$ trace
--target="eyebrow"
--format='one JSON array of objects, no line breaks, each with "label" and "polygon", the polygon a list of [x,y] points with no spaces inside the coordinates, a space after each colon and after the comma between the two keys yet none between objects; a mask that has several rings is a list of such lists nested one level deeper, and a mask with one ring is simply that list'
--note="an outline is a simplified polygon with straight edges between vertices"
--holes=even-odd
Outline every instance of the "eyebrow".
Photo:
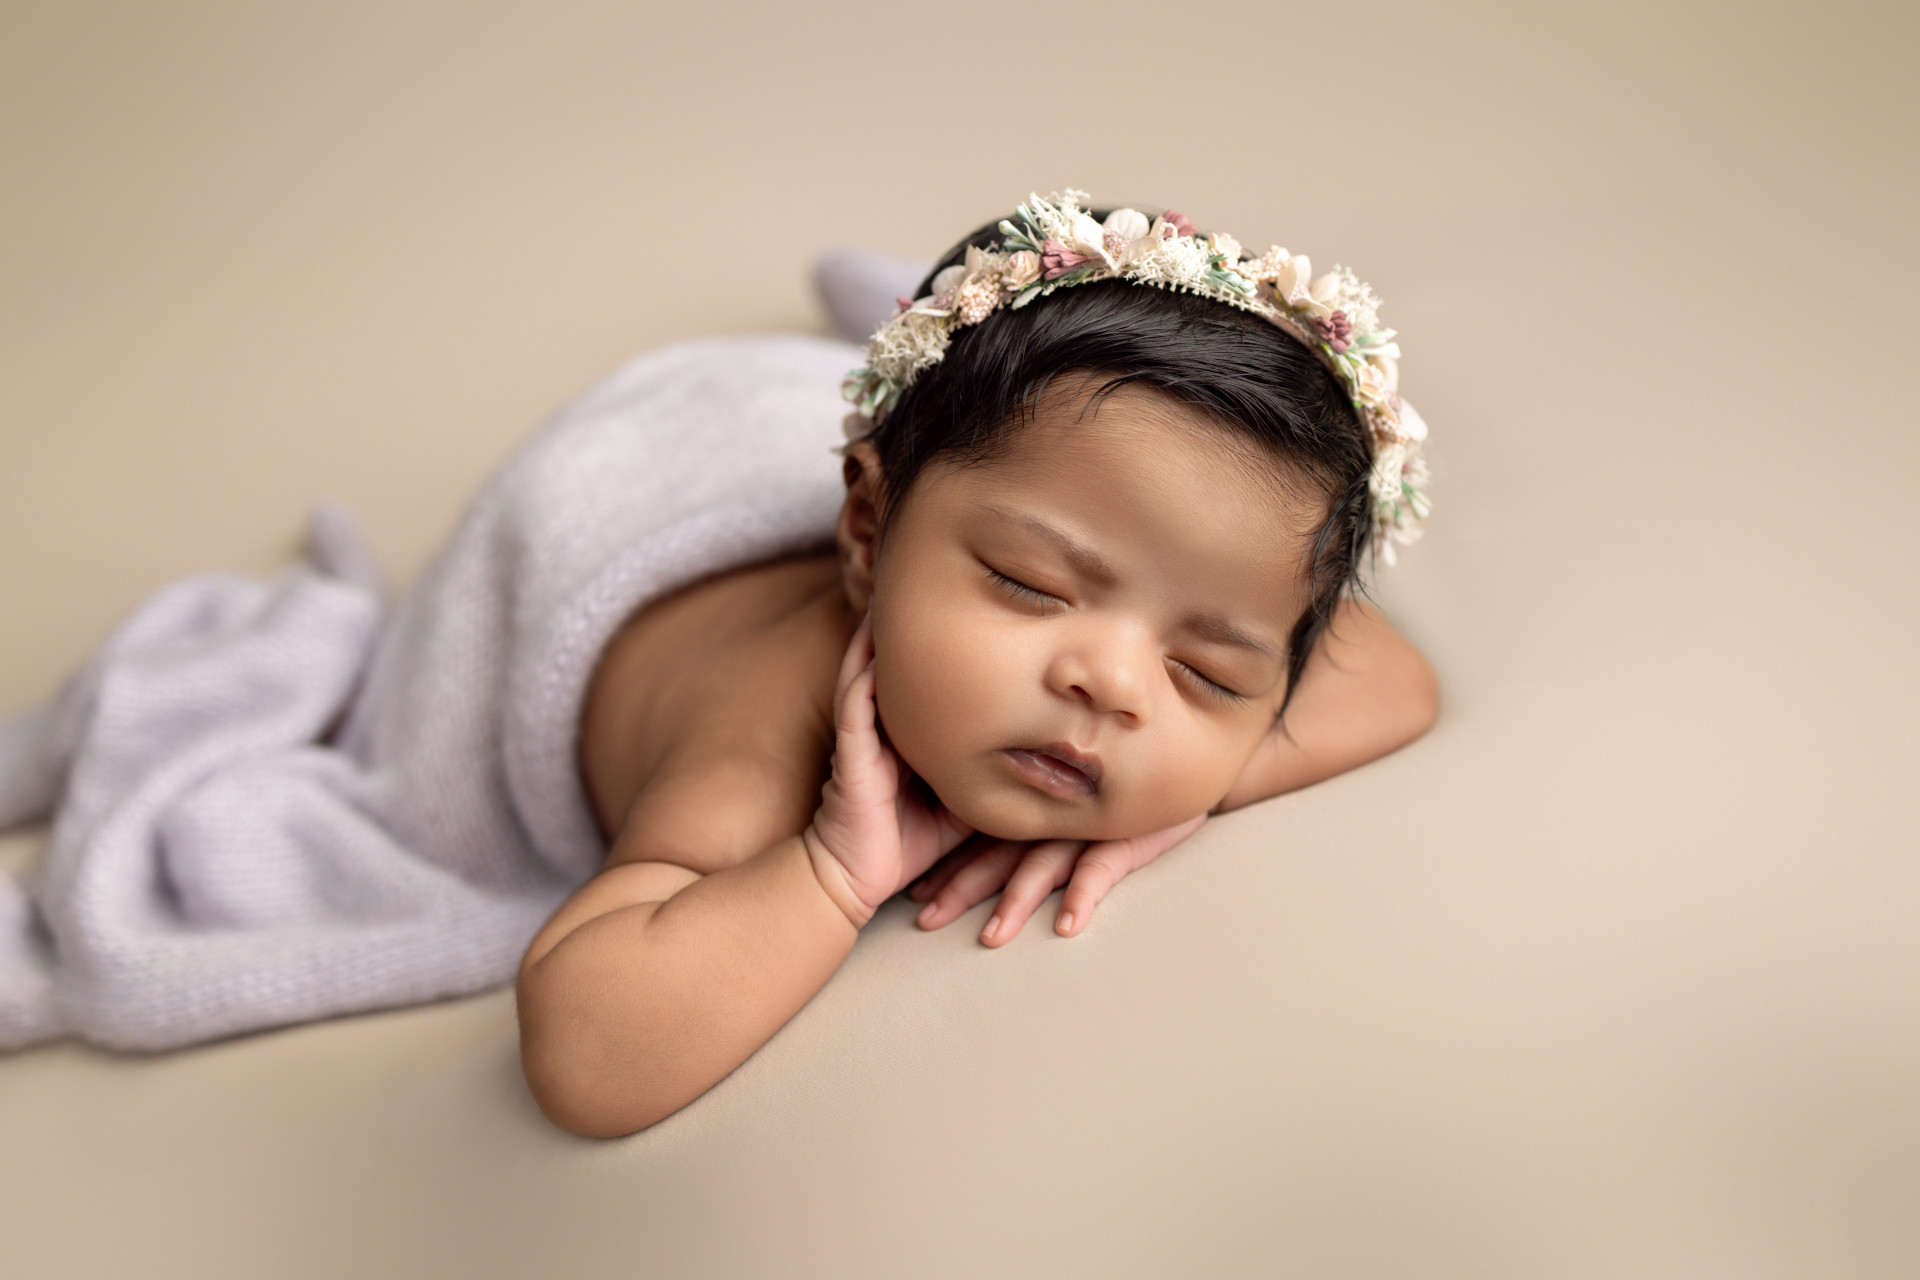
[{"label": "eyebrow", "polygon": [[1119,576],[1107,561],[1092,549],[1061,530],[1033,516],[991,503],[982,504],[982,511],[1014,524],[1054,545],[1080,573],[1101,586],[1110,587],[1118,584]]},{"label": "eyebrow", "polygon": [[[981,509],[988,514],[1017,526],[1057,547],[1078,571],[1101,586],[1116,586],[1120,577],[1107,561],[1092,549],[1065,532],[1029,514],[991,503],[983,503]],[[1214,643],[1246,648],[1277,662],[1281,656],[1274,646],[1216,614],[1194,613],[1183,619],[1182,626],[1200,639]]]}]

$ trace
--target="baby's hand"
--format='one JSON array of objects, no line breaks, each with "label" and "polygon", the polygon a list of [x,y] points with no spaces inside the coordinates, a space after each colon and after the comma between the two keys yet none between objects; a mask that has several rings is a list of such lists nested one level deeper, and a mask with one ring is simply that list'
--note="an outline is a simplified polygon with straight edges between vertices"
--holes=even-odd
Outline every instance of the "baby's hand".
[{"label": "baby's hand", "polygon": [[928,903],[916,920],[922,929],[937,929],[996,892],[1001,896],[980,937],[985,946],[997,947],[1011,940],[1053,889],[1067,885],[1054,927],[1059,936],[1072,937],[1084,928],[1096,904],[1128,873],[1145,865],[1196,831],[1207,820],[1204,815],[1171,828],[1142,837],[1090,843],[1060,840],[1031,843],[977,837],[946,856],[909,890],[911,900]]},{"label": "baby's hand", "polygon": [[881,904],[968,836],[972,830],[942,806],[880,737],[875,700],[871,619],[857,628],[843,661],[836,693],[836,737],[831,776],[822,791],[822,802],[803,837],[823,886],[858,928]]}]

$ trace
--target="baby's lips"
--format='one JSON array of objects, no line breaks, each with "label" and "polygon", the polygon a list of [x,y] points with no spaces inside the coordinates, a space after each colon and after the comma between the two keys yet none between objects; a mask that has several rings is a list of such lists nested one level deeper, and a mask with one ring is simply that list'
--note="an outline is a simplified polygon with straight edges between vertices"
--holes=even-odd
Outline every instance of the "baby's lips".
[{"label": "baby's lips", "polygon": [[1098,792],[1098,761],[1091,761],[1085,766],[1075,759],[1058,754],[1053,749],[1038,747],[1017,747],[1008,749],[1003,753],[1022,782],[1059,800],[1071,801],[1093,796]]},{"label": "baby's lips", "polygon": [[1068,743],[1057,742],[1024,749],[1048,756],[1085,775],[1091,784],[1097,787],[1102,777],[1102,765],[1097,753],[1079,750]]}]

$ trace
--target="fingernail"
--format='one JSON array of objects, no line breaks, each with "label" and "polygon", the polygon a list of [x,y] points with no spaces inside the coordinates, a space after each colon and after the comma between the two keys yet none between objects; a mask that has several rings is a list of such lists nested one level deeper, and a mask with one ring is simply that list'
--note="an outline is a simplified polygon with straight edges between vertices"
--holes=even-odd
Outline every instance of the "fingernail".
[{"label": "fingernail", "polygon": [[936,913],[936,904],[932,903],[928,903],[918,915],[918,922],[924,926]]},{"label": "fingernail", "polygon": [[1057,922],[1057,931],[1062,935],[1070,935],[1074,922],[1074,917],[1072,913],[1062,913]]},{"label": "fingernail", "polygon": [[995,934],[1000,924],[1000,916],[994,915],[989,920],[983,930],[981,935],[983,939],[989,939]]}]

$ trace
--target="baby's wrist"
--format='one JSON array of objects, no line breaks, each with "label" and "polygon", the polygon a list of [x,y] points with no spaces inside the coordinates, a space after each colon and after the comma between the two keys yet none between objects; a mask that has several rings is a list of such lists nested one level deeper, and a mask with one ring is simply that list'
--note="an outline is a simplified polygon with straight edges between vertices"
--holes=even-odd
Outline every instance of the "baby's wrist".
[{"label": "baby's wrist", "polygon": [[810,824],[802,833],[800,838],[809,858],[816,880],[825,894],[843,913],[856,929],[862,928],[872,917],[874,909],[867,906],[855,891],[843,866]]}]

